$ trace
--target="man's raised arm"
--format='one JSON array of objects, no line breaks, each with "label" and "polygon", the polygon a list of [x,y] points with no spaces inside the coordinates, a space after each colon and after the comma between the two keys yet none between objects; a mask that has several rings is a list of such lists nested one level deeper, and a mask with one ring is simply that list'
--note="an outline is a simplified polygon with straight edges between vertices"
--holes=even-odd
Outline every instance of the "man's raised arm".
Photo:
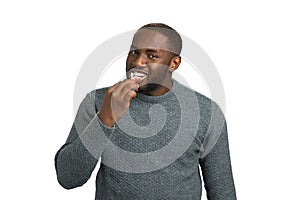
[{"label": "man's raised arm", "polygon": [[95,97],[95,90],[86,95],[80,105],[68,137],[65,143],[58,151],[55,156],[55,167],[58,181],[65,189],[70,189],[84,185],[90,177],[104,149],[109,136],[114,132],[114,127],[108,127],[102,123],[98,116],[98,112],[96,112]]}]

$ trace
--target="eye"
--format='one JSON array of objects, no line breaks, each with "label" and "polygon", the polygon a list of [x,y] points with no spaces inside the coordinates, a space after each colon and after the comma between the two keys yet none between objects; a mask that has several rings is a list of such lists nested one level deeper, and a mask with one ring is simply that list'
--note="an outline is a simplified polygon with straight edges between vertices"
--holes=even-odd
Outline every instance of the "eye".
[{"label": "eye", "polygon": [[159,57],[157,55],[151,54],[147,56],[151,59],[157,59]]},{"label": "eye", "polygon": [[128,52],[130,53],[129,54],[133,55],[137,54],[137,51],[136,50],[132,50]]}]

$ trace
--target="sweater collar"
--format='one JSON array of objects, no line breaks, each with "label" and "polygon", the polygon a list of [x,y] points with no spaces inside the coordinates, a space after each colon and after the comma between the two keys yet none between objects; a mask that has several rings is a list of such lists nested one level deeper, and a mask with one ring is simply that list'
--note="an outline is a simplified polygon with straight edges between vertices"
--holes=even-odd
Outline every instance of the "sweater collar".
[{"label": "sweater collar", "polygon": [[172,87],[169,91],[162,95],[156,96],[151,96],[140,93],[137,93],[136,99],[146,102],[152,103],[156,103],[165,101],[170,99],[171,98],[176,98],[174,92],[174,90],[178,88],[178,84],[179,84],[176,80],[172,78]]}]

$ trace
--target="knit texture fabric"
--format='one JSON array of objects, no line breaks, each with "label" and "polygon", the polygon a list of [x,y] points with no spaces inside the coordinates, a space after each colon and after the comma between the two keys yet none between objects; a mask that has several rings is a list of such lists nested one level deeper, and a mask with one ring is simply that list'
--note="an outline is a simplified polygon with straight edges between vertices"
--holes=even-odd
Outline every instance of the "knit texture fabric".
[{"label": "knit texture fabric", "polygon": [[[207,97],[187,87],[172,79],[173,85],[171,90],[160,96],[149,96],[138,93],[136,98],[132,100],[129,108],[125,115],[112,127],[105,126],[99,119],[97,115],[100,109],[107,88],[96,89],[86,95],[79,107],[68,137],[65,143],[58,151],[55,156],[55,167],[58,181],[65,189],[71,189],[82,185],[88,181],[100,158],[101,162],[96,179],[96,189],[95,200],[200,200],[202,192],[202,178],[203,178],[208,200],[236,200],[236,195],[231,166],[226,121],[220,107],[213,101]],[[183,145],[171,145],[173,140],[178,140],[182,142],[189,141],[187,146]],[[195,96],[197,105],[192,105],[191,93]],[[186,137],[178,139],[178,132],[182,132]],[[186,107],[192,108],[195,112],[190,112]],[[147,160],[139,155],[146,155]],[[170,149],[164,148],[169,145]],[[199,166],[201,167],[202,177],[200,171]],[[127,155],[137,155],[132,157]],[[185,110],[189,111],[188,115]]]}]

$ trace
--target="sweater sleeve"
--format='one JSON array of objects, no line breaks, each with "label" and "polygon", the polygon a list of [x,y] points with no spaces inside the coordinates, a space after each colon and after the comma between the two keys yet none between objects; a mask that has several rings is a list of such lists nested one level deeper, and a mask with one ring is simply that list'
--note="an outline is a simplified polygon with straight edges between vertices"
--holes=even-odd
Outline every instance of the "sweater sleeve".
[{"label": "sweater sleeve", "polygon": [[55,167],[58,181],[60,185],[67,189],[71,189],[85,184],[90,177],[101,155],[110,136],[116,127],[108,127],[104,125],[98,117],[95,104],[95,90],[86,95],[79,107],[68,137],[65,143],[58,151],[55,156]]},{"label": "sweater sleeve", "polygon": [[232,171],[231,164],[227,131],[226,121],[222,112],[220,108],[215,104],[212,109],[212,116],[208,133],[204,141],[204,148],[199,160],[204,181],[204,186],[206,190],[208,200],[236,200],[236,194]]}]

